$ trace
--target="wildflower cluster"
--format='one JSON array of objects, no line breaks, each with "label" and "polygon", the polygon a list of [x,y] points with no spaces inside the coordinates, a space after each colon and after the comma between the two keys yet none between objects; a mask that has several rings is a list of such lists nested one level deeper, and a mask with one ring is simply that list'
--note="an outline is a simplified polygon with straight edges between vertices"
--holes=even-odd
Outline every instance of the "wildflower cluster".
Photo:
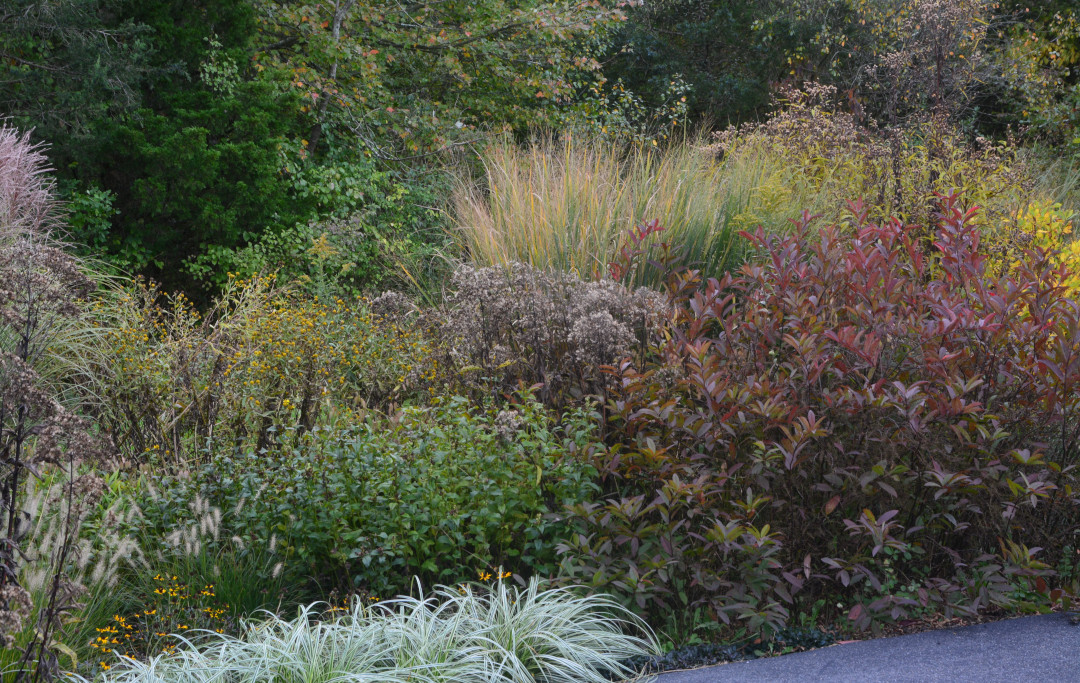
[{"label": "wildflower cluster", "polygon": [[209,456],[206,443],[243,444],[259,450],[292,434],[307,432],[329,413],[348,415],[359,409],[398,401],[432,382],[436,376],[431,342],[411,316],[377,314],[368,300],[318,299],[302,295],[266,276],[246,280],[233,277],[223,296],[203,315],[181,294],[164,296],[156,287],[143,284],[119,297],[108,313],[99,310],[98,324],[105,328],[106,350],[88,384],[95,395],[109,397],[101,406],[101,420],[113,434],[124,435],[120,446],[129,457],[179,462]]},{"label": "wildflower cluster", "polygon": [[89,645],[103,655],[97,665],[103,670],[108,670],[116,658],[143,660],[160,653],[170,654],[175,651],[178,643],[177,635],[198,632],[232,633],[238,630],[238,622],[230,616],[229,605],[220,605],[215,602],[216,594],[212,583],[199,588],[190,585],[177,576],[157,574],[154,578],[155,588],[146,597],[145,608],[127,615],[114,614],[110,622],[95,629],[98,634]]},{"label": "wildflower cluster", "polygon": [[486,583],[493,580],[500,581],[512,577],[513,573],[508,571],[504,572],[499,569],[495,569],[491,571],[482,570],[478,570],[478,577],[481,582]]}]

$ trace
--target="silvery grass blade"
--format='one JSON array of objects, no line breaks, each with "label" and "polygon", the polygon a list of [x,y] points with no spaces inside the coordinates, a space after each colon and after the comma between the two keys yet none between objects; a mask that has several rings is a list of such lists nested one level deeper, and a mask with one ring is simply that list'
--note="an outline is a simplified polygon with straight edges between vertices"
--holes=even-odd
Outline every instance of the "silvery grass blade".
[{"label": "silvery grass blade", "polygon": [[423,598],[422,590],[420,599],[403,596],[378,603],[365,613],[381,629],[388,653],[399,667],[422,667],[438,680],[457,681],[485,680],[476,677],[477,666],[482,662],[482,651],[469,641],[469,627],[460,611],[452,604],[438,601],[435,597]]}]

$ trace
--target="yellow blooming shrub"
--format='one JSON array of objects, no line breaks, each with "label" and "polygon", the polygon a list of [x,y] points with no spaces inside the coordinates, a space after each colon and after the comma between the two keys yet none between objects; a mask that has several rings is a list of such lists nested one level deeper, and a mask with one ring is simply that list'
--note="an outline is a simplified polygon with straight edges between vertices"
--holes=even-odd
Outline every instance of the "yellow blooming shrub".
[{"label": "yellow blooming shrub", "polygon": [[1070,273],[1064,282],[1065,286],[1077,292],[1080,285],[1080,243],[1074,239],[1074,222],[1077,217],[1075,213],[1064,208],[1061,204],[1045,200],[1036,200],[1018,210],[1009,219],[990,224],[980,220],[980,240],[990,258],[987,267],[987,273],[993,277],[1000,277],[1017,268],[1024,257],[1024,250],[1037,248],[1053,251],[1058,265],[1064,265]]},{"label": "yellow blooming shrub", "polygon": [[265,448],[272,442],[310,430],[317,422],[398,403],[420,392],[436,375],[430,339],[409,315],[378,315],[366,299],[315,298],[279,284],[272,275],[245,280],[231,278],[222,296],[203,314],[182,294],[166,295],[154,286],[140,283],[97,308],[100,331],[97,367],[87,376],[86,387],[97,398],[98,417],[125,456],[175,462],[207,459],[214,449],[241,447]]}]

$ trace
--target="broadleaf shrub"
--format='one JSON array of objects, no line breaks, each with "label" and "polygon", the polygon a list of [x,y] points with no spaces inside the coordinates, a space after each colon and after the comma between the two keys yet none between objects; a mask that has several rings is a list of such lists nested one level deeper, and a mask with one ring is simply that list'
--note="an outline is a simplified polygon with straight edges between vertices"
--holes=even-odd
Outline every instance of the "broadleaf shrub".
[{"label": "broadleaf shrub", "polygon": [[813,217],[805,214],[792,235],[744,234],[765,256],[734,275],[703,281],[695,270],[675,272],[669,281],[672,314],[645,363],[626,360],[611,371],[620,379],[621,397],[614,403],[624,444],[610,448],[604,464],[609,494],[604,501],[576,506],[578,532],[560,547],[568,575],[620,593],[659,619],[680,608],[704,608],[724,622],[736,618],[752,629],[776,629],[802,601],[838,597],[852,623],[861,627],[927,610],[966,615],[994,606],[1016,607],[1039,591],[1062,542],[1080,530],[1076,480],[1080,441],[1080,305],[1065,286],[1071,276],[1055,252],[1032,247],[1007,274],[991,277],[975,214],[950,196],[938,198],[944,213],[931,230],[933,247],[925,248],[924,229],[893,220],[874,225],[864,205],[851,204],[850,227],[812,227]]},{"label": "broadleaf shrub", "polygon": [[553,576],[558,568],[555,544],[569,532],[567,520],[548,516],[595,495],[595,472],[587,455],[595,430],[593,416],[585,410],[569,411],[557,425],[549,412],[527,396],[514,408],[475,408],[464,397],[451,397],[430,408],[406,408],[390,420],[375,420],[343,427],[316,428],[294,446],[290,441],[258,451],[247,449],[220,456],[189,478],[163,482],[160,501],[143,509],[149,524],[167,533],[186,521],[185,502],[201,496],[231,510],[228,531],[255,549],[270,542],[284,558],[286,578],[299,581],[315,578],[324,586],[367,592],[384,597],[409,589],[415,576],[425,584],[459,581],[501,567],[516,574]]}]

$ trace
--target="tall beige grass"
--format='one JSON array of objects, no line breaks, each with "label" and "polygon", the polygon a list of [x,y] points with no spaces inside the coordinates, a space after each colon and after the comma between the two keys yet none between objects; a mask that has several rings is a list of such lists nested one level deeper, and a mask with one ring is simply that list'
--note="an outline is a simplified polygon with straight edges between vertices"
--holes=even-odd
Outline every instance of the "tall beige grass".
[{"label": "tall beige grass", "polygon": [[[703,140],[691,139],[662,148],[628,145],[569,135],[560,140],[546,136],[525,147],[503,139],[494,140],[479,152],[482,169],[481,178],[461,176],[453,193],[454,236],[466,257],[483,266],[519,261],[541,268],[571,271],[583,276],[606,270],[631,227],[656,218],[667,230],[656,237],[686,250],[687,260],[712,275],[737,266],[747,255],[738,231],[762,224],[771,229],[783,229],[806,208],[813,209],[815,202],[809,191],[786,182],[780,160],[763,155],[742,154],[725,161],[706,149]],[[635,274],[636,284],[654,283],[659,274],[644,266]]]}]

